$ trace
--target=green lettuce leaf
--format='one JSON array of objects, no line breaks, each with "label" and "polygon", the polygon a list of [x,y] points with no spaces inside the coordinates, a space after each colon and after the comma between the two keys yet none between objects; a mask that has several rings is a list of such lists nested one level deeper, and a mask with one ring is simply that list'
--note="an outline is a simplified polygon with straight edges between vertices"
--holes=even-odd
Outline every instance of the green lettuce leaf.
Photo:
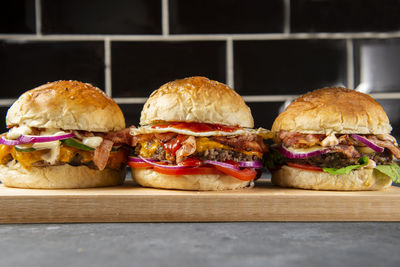
[{"label": "green lettuce leaf", "polygon": [[336,169],[338,168],[322,168],[324,172],[325,172],[336,175],[347,174],[348,174],[353,170],[360,168],[367,165],[369,161],[368,157],[364,156],[360,158],[358,162],[361,165],[350,165],[342,168]]},{"label": "green lettuce leaf", "polygon": [[400,167],[396,164],[394,163],[390,165],[379,165],[375,167],[375,169],[386,175],[390,177],[394,183],[400,183]]}]

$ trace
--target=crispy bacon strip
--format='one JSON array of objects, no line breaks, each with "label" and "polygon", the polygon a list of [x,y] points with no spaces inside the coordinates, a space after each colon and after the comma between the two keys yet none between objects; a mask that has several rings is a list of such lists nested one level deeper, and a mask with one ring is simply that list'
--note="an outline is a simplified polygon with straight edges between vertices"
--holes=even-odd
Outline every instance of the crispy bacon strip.
[{"label": "crispy bacon strip", "polygon": [[181,148],[179,148],[176,152],[176,162],[178,163],[182,161],[184,157],[186,157],[196,152],[196,140],[194,136],[189,136],[182,144]]},{"label": "crispy bacon strip", "polygon": [[377,134],[376,137],[381,140],[384,141],[389,141],[393,143],[397,143],[396,139],[392,136],[389,134]]},{"label": "crispy bacon strip", "polygon": [[[303,134],[295,132],[280,131],[278,136],[286,146],[295,147],[308,147],[319,144],[325,137],[325,135],[315,134]],[[334,146],[333,149],[335,152],[339,152],[345,155],[350,158],[360,157],[360,153],[356,150],[354,146],[365,146],[357,140],[355,140],[349,135],[345,134],[338,137],[339,145]],[[377,145],[383,147],[387,149],[398,159],[400,159],[400,148],[395,144],[395,140],[392,136],[388,135],[381,135],[377,136],[373,135],[367,135],[366,138]]]},{"label": "crispy bacon strip", "polygon": [[392,141],[386,140],[379,140],[376,136],[372,135],[368,135],[370,136],[366,136],[366,138],[375,144],[379,146],[383,147],[387,149],[398,159],[400,159],[400,151],[399,147],[395,145]]},{"label": "crispy bacon strip", "polygon": [[361,156],[359,152],[356,150],[354,146],[344,145],[337,145],[333,147],[333,151],[341,153],[345,155],[346,157],[351,158],[358,158]]},{"label": "crispy bacon strip", "polygon": [[117,143],[130,145],[132,136],[130,134],[130,128],[126,128],[124,129],[119,131],[111,132],[107,133],[102,136],[103,138],[104,139],[112,141],[113,143]]},{"label": "crispy bacon strip", "polygon": [[107,164],[111,149],[112,149],[113,145],[113,141],[105,139],[103,139],[103,140],[99,147],[97,147],[94,153],[93,161],[96,166],[97,166],[99,170],[104,170]]},{"label": "crispy bacon strip", "polygon": [[247,134],[249,135],[243,135],[230,137],[224,136],[214,136],[210,138],[212,140],[219,143],[236,148],[247,151],[254,151],[264,153],[268,151],[268,149],[264,143],[262,137],[255,135]]},{"label": "crispy bacon strip", "polygon": [[169,141],[176,137],[179,134],[171,132],[166,132],[168,133],[158,133],[154,134],[155,138],[159,140],[159,141],[164,143]]},{"label": "crispy bacon strip", "polygon": [[350,137],[350,135],[346,134],[345,135],[341,135],[338,139],[339,140],[339,144],[344,145],[350,145],[359,146],[363,146],[365,145],[361,142]]},{"label": "crispy bacon strip", "polygon": [[92,132],[84,131],[79,131],[75,130],[73,131],[72,131],[74,135],[80,139],[83,139],[85,137],[91,137],[95,136]]},{"label": "crispy bacon strip", "polygon": [[285,146],[290,147],[297,147],[295,148],[304,147],[308,147],[316,145],[320,143],[325,137],[325,135],[319,134],[304,134],[296,132],[290,132],[282,130],[279,133],[278,137],[281,139]]},{"label": "crispy bacon strip", "polygon": [[171,140],[177,136],[177,134],[175,133],[171,133],[167,132],[167,133],[146,134],[142,134],[134,136],[131,136],[130,142],[129,144],[134,147],[135,146],[140,142],[149,142],[154,139],[154,138],[158,140],[162,143],[165,143]]},{"label": "crispy bacon strip", "polygon": [[132,136],[131,139],[131,144],[129,144],[133,147],[135,146],[140,142],[148,142],[152,140],[153,140],[154,136],[153,134],[142,134],[140,135]]}]

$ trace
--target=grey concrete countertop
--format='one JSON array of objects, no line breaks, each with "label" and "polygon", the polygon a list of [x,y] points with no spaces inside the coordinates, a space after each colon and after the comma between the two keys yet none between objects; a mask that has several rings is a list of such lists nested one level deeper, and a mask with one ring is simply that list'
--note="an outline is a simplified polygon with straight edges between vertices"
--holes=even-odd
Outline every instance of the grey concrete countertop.
[{"label": "grey concrete countertop", "polygon": [[19,225],[0,225],[0,266],[58,266],[62,267],[67,266],[148,266],[225,266],[230,267],[241,266],[400,266],[400,223],[115,223],[113,224],[41,224]]}]

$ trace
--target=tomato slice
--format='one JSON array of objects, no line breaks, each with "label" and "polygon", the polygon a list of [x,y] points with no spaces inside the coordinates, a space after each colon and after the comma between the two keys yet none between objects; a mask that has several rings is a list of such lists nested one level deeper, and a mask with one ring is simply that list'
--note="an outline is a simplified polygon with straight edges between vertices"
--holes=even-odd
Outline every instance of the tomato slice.
[{"label": "tomato slice", "polygon": [[150,168],[154,166],[150,164],[145,162],[129,162],[128,165],[132,168]]},{"label": "tomato slice", "polygon": [[322,168],[316,166],[308,165],[298,164],[287,162],[287,166],[288,165],[291,167],[302,169],[310,171],[317,171],[321,172],[323,171]]},{"label": "tomato slice", "polygon": [[215,165],[214,167],[218,170],[226,174],[234,177],[240,180],[245,181],[249,181],[255,179],[257,176],[257,171],[253,169],[248,168],[241,170],[236,170]]},{"label": "tomato slice", "polygon": [[198,159],[192,158],[187,158],[187,159],[177,164],[178,166],[191,167],[197,167],[202,165],[202,161]]},{"label": "tomato slice", "polygon": [[154,166],[154,171],[164,174],[171,175],[194,175],[213,174],[220,174],[222,173],[213,167],[200,167],[188,168],[174,169],[170,169],[158,167]]},{"label": "tomato slice", "polygon": [[128,165],[133,168],[153,168],[154,171],[164,174],[171,175],[195,175],[218,174],[226,174],[236,178],[243,181],[249,181],[257,178],[257,171],[253,169],[248,168],[241,170],[235,170],[219,166],[198,166],[202,164],[201,160],[189,158],[178,165],[186,168],[171,169],[154,166],[148,163],[144,162],[129,162]]}]

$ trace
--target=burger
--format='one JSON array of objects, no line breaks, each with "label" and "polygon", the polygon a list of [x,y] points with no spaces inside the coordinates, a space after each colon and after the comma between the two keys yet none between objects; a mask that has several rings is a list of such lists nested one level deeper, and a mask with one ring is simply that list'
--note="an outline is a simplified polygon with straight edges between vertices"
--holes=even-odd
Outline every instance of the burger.
[{"label": "burger", "polygon": [[6,121],[9,131],[0,136],[0,179],[4,185],[11,187],[30,188],[81,188],[117,185],[123,183],[125,176],[125,168],[130,147],[121,144],[130,141],[129,129],[125,129],[125,120],[123,114],[117,104],[99,89],[89,84],[76,81],[59,81],[46,84],[26,92],[11,106],[7,113]]},{"label": "burger", "polygon": [[298,98],[287,107],[285,111],[278,116],[274,122],[272,128],[275,144],[271,148],[271,153],[267,160],[267,165],[271,170],[273,183],[279,186],[323,190],[379,190],[389,187],[393,182],[400,182],[400,167],[393,161],[400,158],[400,151],[395,138],[390,135],[392,128],[385,112],[381,106],[369,95],[345,88],[323,88],[306,94]]},{"label": "burger", "polygon": [[191,77],[166,83],[152,93],[144,105],[140,120],[140,128],[131,128],[133,153],[129,160],[129,164],[132,168],[132,176],[141,186],[171,189],[196,190],[224,190],[237,189],[252,186],[254,180],[260,176],[262,165],[261,159],[267,148],[262,139],[269,133],[262,129],[255,130],[253,118],[250,109],[245,103],[242,97],[226,85],[203,77]]}]

